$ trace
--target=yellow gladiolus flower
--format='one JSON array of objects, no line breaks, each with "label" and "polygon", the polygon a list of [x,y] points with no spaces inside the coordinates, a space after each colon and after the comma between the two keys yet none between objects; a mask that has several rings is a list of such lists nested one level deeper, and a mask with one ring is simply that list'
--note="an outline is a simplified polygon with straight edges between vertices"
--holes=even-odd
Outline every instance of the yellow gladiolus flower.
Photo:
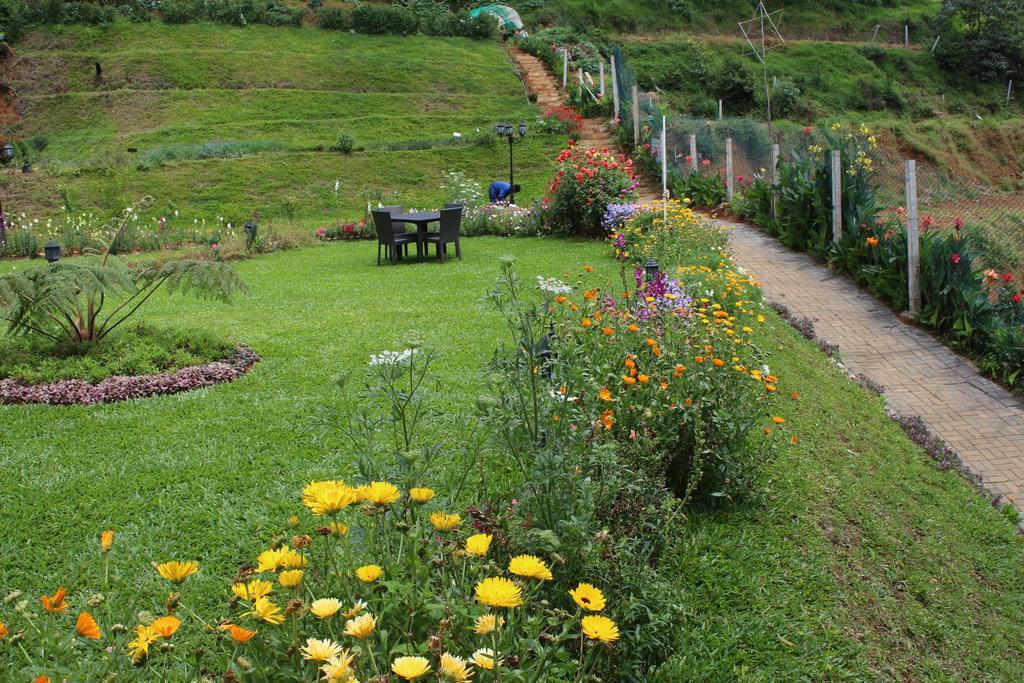
[{"label": "yellow gladiolus flower", "polygon": [[442,679],[454,683],[464,683],[472,678],[472,670],[470,669],[468,660],[446,652],[441,655],[439,673]]},{"label": "yellow gladiolus flower", "polygon": [[199,566],[198,563],[193,561],[189,562],[170,561],[157,565],[156,570],[163,578],[176,584],[181,584],[191,575],[197,571]]},{"label": "yellow gladiolus flower", "polygon": [[103,552],[109,552],[113,545],[115,533],[113,530],[106,530],[101,533],[100,543]]},{"label": "yellow gladiolus flower", "polygon": [[430,519],[431,524],[439,531],[446,532],[453,530],[461,524],[461,517],[457,514],[447,514],[439,511],[431,514]]},{"label": "yellow gladiolus flower", "polygon": [[371,583],[377,580],[383,573],[383,568],[378,565],[370,564],[358,568],[355,573],[357,578],[365,583]]},{"label": "yellow gladiolus flower", "polygon": [[341,646],[329,639],[321,639],[307,638],[306,643],[301,650],[303,659],[319,661],[326,661],[341,654],[342,650]]},{"label": "yellow gladiolus flower", "polygon": [[265,597],[261,597],[254,602],[252,609],[247,615],[256,617],[258,619],[274,625],[278,625],[284,622],[285,618],[280,609],[277,605]]},{"label": "yellow gladiolus flower", "polygon": [[589,611],[600,611],[604,609],[605,605],[605,599],[601,590],[588,583],[580,583],[574,590],[570,590],[569,592],[576,604],[583,609]]},{"label": "yellow gladiolus flower", "polygon": [[475,587],[475,598],[479,603],[493,607],[513,608],[522,605],[522,589],[509,579],[502,577],[491,577],[478,582]]},{"label": "yellow gladiolus flower", "polygon": [[467,538],[465,545],[466,552],[477,557],[482,557],[487,554],[490,545],[494,536],[487,534],[476,534]]},{"label": "yellow gladiolus flower", "polygon": [[173,616],[165,616],[157,619],[151,624],[150,628],[162,637],[166,639],[171,638],[181,625],[181,620]]},{"label": "yellow gladiolus flower", "polygon": [[278,580],[283,587],[291,589],[297,588],[301,584],[304,575],[304,571],[300,569],[294,569],[292,570],[284,571],[279,575]]},{"label": "yellow gladiolus flower", "polygon": [[428,502],[436,496],[434,489],[423,487],[410,488],[409,492],[410,498],[414,503],[421,504]]},{"label": "yellow gladiolus flower", "polygon": [[549,581],[553,579],[552,573],[546,564],[540,559],[531,555],[521,555],[511,559],[509,565],[508,569],[510,573],[526,578],[530,578],[538,580]]},{"label": "yellow gladiolus flower", "polygon": [[428,659],[421,657],[406,656],[396,658],[391,665],[391,669],[393,673],[406,680],[412,680],[428,674],[431,670]]},{"label": "yellow gladiolus flower", "polygon": [[376,481],[362,488],[364,499],[377,505],[388,505],[398,500],[401,494],[398,488],[388,482]]},{"label": "yellow gladiolus flower", "polygon": [[271,582],[259,579],[255,579],[245,583],[238,583],[232,584],[231,589],[234,594],[242,600],[248,602],[252,602],[271,593],[273,589],[273,585]]},{"label": "yellow gladiolus flower", "polygon": [[475,621],[475,625],[474,632],[478,635],[487,635],[504,626],[505,620],[503,617],[496,615],[492,613],[488,613],[479,617]]},{"label": "yellow gladiolus flower", "polygon": [[341,607],[341,603],[338,599],[332,598],[321,598],[312,602],[309,609],[313,615],[321,619],[325,619],[329,618],[339,611]]},{"label": "yellow gladiolus flower", "polygon": [[590,639],[608,643],[618,640],[619,636],[619,631],[614,621],[606,617],[598,615],[588,615],[582,619],[582,629],[585,636]]},{"label": "yellow gladiolus flower", "polygon": [[[496,664],[493,650],[489,648],[481,648],[473,653],[472,658],[476,665],[487,670],[493,670]],[[497,662],[497,666],[501,666],[504,660],[500,659]]]},{"label": "yellow gladiolus flower", "polygon": [[369,613],[366,613],[348,620],[345,625],[345,634],[361,640],[367,638],[374,632],[376,624],[376,618]]}]

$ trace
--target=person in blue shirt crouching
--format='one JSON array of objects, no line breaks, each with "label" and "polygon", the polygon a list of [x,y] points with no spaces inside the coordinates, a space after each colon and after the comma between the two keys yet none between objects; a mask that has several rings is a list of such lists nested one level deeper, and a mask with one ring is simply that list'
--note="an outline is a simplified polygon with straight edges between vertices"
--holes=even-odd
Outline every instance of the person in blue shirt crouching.
[{"label": "person in blue shirt crouching", "polygon": [[517,184],[513,185],[503,181],[495,181],[490,184],[488,191],[490,203],[494,203],[506,201],[510,203],[514,203],[514,195],[521,190],[521,186]]}]

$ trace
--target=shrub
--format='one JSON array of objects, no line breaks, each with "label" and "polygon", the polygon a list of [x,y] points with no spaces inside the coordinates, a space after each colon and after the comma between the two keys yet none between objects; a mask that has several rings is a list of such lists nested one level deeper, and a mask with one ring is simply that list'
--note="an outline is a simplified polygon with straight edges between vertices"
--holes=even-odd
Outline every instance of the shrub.
[{"label": "shrub", "polygon": [[697,170],[689,170],[680,178],[672,184],[672,190],[674,195],[690,200],[695,206],[714,208],[724,202],[727,196],[727,189],[725,181],[717,170],[713,168],[709,159],[704,159],[698,165]]},{"label": "shrub", "polygon": [[351,12],[342,8],[329,7],[325,7],[318,10],[317,15],[317,22],[320,28],[326,29],[345,30],[352,28],[352,23]]},{"label": "shrub", "polygon": [[569,106],[557,106],[547,110],[541,122],[542,127],[545,132],[574,138],[582,133],[584,119],[575,109]]},{"label": "shrub", "polygon": [[355,140],[353,136],[346,133],[339,134],[338,142],[336,146],[336,150],[344,154],[349,154],[354,150],[355,144]]},{"label": "shrub", "polygon": [[117,16],[117,12],[113,7],[109,7],[90,2],[65,2],[61,19],[63,23],[72,24],[77,23],[93,25],[107,25],[113,23]]},{"label": "shrub", "polygon": [[546,233],[545,210],[542,204],[535,203],[529,207],[523,207],[502,203],[466,207],[463,212],[461,227],[462,234],[467,236],[486,235],[517,236],[534,236]]},{"label": "shrub", "polygon": [[32,21],[28,5],[22,0],[0,0],[0,29],[6,41],[12,42],[21,37]]},{"label": "shrub", "polygon": [[548,220],[554,229],[563,233],[591,236],[603,236],[604,232],[601,222],[608,205],[633,200],[639,182],[633,170],[633,162],[624,155],[615,155],[591,149],[584,150],[573,145],[571,140],[569,147],[561,151],[556,159],[558,166],[555,176],[549,188],[548,207]]},{"label": "shrub", "polygon": [[417,32],[419,25],[419,20],[413,12],[398,6],[384,5],[363,4],[355,8],[351,13],[352,27],[357,32],[365,34],[379,35],[388,34],[409,35]]}]

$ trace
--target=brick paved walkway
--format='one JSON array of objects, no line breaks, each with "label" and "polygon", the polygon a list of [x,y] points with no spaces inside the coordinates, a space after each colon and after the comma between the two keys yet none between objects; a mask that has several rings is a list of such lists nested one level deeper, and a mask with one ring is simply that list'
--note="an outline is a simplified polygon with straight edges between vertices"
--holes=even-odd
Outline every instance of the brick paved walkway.
[{"label": "brick paved walkway", "polygon": [[901,322],[889,308],[842,276],[779,244],[776,240],[749,226],[732,224],[733,249],[738,262],[762,281],[767,300],[783,303],[796,315],[815,319],[819,336],[839,346],[844,366],[867,376],[886,387],[885,394],[893,407],[901,413],[921,416],[936,433],[961,455],[966,465],[983,476],[984,485],[1024,509],[1024,403],[994,383],[979,375],[972,365],[943,346],[922,331]]}]

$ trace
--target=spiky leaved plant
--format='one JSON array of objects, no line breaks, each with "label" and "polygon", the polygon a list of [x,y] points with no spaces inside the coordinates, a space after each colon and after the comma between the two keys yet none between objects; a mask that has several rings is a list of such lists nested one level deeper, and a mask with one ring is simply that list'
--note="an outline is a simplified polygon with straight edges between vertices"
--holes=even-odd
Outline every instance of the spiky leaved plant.
[{"label": "spiky leaved plant", "polygon": [[57,342],[92,343],[100,341],[134,314],[161,286],[171,292],[191,292],[198,297],[229,301],[236,292],[247,292],[246,285],[228,264],[194,259],[148,260],[128,265],[111,253],[111,247],[150,198],[146,198],[127,208],[114,222],[113,236],[101,252],[73,261],[61,261],[0,276],[0,318],[8,322],[10,334],[38,334]]}]

